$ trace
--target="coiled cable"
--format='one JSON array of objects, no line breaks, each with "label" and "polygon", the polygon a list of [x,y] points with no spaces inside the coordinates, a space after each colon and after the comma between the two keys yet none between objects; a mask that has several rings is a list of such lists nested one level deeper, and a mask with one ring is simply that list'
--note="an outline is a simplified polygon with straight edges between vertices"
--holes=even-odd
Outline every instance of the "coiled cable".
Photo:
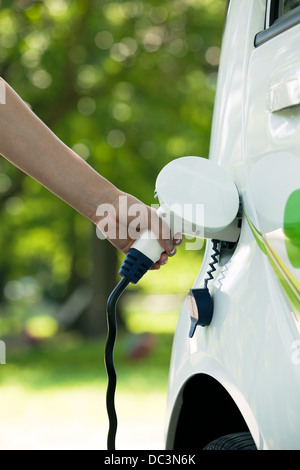
[{"label": "coiled cable", "polygon": [[204,285],[206,289],[209,281],[213,279],[213,277],[212,272],[213,274],[216,270],[215,266],[218,262],[218,256],[220,255],[220,251],[218,249],[218,244],[221,242],[218,240],[212,240],[212,244],[213,254],[211,255],[212,261],[209,265],[211,269],[207,271],[207,273],[208,277],[204,280]]}]

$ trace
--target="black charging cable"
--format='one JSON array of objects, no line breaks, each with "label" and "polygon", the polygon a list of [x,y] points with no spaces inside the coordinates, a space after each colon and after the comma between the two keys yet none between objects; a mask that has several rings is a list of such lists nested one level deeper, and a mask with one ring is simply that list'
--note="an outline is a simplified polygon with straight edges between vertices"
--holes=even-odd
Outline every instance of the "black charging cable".
[{"label": "black charging cable", "polygon": [[118,300],[130,282],[136,284],[141,278],[152,266],[154,262],[144,254],[132,247],[128,252],[119,272],[123,277],[119,282],[110,295],[107,304],[107,324],[108,332],[105,350],[105,364],[107,373],[108,381],[106,397],[106,404],[109,423],[109,427],[107,441],[107,450],[115,450],[115,441],[117,429],[117,417],[115,407],[115,393],[117,380],[113,356],[114,346],[117,334],[117,327],[116,308]]},{"label": "black charging cable", "polygon": [[118,300],[130,282],[127,278],[122,278],[110,295],[107,304],[107,320],[108,332],[105,350],[105,363],[108,379],[106,399],[106,404],[109,421],[109,428],[107,440],[107,450],[115,450],[115,440],[117,428],[117,417],[115,407],[115,394],[117,379],[114,364],[113,351],[117,333],[117,329],[116,308]]}]

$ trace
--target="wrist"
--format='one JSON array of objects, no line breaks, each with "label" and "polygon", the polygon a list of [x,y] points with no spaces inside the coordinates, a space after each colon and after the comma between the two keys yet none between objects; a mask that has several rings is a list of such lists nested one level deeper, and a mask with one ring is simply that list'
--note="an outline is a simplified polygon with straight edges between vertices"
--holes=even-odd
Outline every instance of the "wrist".
[{"label": "wrist", "polygon": [[111,183],[105,179],[105,182],[101,184],[101,191],[98,190],[91,205],[91,209],[90,213],[89,218],[96,226],[103,217],[103,208],[107,209],[110,207],[116,210],[118,206],[119,197],[125,194]]}]

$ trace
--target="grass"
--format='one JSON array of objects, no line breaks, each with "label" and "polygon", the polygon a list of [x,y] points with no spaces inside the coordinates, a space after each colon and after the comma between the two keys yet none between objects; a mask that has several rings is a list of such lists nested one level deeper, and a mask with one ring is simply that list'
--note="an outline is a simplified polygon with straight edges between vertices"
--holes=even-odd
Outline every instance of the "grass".
[{"label": "grass", "polygon": [[[23,388],[37,390],[73,387],[89,385],[105,386],[107,378],[104,363],[104,354],[105,340],[88,341],[76,335],[65,334],[56,337],[39,346],[24,346],[11,350],[7,347],[7,364],[0,369],[0,386],[19,383]],[[156,335],[154,348],[150,355],[139,362],[130,361],[129,354],[131,349],[138,338],[137,334],[118,334],[114,356],[116,369],[118,369],[119,383],[120,388],[131,388],[132,383],[140,383],[142,387],[134,387],[135,392],[145,391],[150,385],[159,389],[161,385],[161,378],[167,376],[172,342],[172,334],[162,334]],[[139,380],[140,376],[144,379]]]},{"label": "grass", "polygon": [[[89,341],[77,334],[59,333],[39,344],[33,345],[23,343],[16,346],[6,342],[6,365],[0,366],[0,389],[2,406],[0,410],[0,449],[48,450],[105,449],[108,426],[105,401],[107,378],[104,363],[105,339]],[[149,272],[137,287],[132,287],[122,299],[125,323],[128,329],[127,333],[119,333],[115,347],[114,359],[117,376],[116,406],[119,423],[117,437],[117,449],[164,449],[164,423],[169,367],[173,337],[182,301],[197,276],[202,258],[202,253],[185,251],[169,261],[170,266],[157,272]],[[134,361],[131,357],[132,350],[146,330],[150,336],[152,348],[147,356]]]},{"label": "grass", "polygon": [[[0,420],[2,424],[0,432],[0,448],[4,450],[48,450],[105,449],[108,426],[105,402],[107,380],[103,357],[105,341],[87,341],[76,335],[60,335],[39,346],[29,346],[13,349],[7,348],[7,364],[0,367],[0,381],[1,397]],[[164,418],[168,377],[168,370],[172,341],[172,334],[155,334],[155,344],[151,354],[138,362],[130,360],[129,354],[139,335],[128,333],[118,335],[114,357],[118,379],[116,395],[116,407],[119,423],[117,437],[117,449],[163,449]]]}]

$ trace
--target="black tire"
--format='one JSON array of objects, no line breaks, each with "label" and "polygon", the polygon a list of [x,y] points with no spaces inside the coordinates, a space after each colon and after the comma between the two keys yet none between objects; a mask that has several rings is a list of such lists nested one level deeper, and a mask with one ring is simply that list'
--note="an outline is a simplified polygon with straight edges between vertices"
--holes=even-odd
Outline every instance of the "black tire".
[{"label": "black tire", "polygon": [[203,450],[257,450],[256,446],[252,437],[249,432],[239,433],[231,434],[218,438],[206,445]]}]

